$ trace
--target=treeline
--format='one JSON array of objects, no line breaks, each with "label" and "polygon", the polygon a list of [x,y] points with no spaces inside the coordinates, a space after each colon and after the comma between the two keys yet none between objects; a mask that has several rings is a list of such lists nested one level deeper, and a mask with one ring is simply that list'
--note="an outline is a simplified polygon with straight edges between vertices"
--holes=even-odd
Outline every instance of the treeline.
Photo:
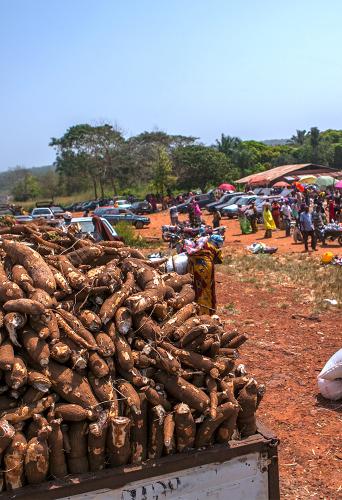
[{"label": "treeline", "polygon": [[230,182],[252,173],[265,170],[279,165],[310,162],[342,168],[342,130],[327,130],[321,133],[315,126],[308,131],[298,130],[285,145],[271,145],[251,140],[246,141],[224,134],[211,146],[203,145],[196,137],[168,134],[162,131],[144,132],[136,136],[126,138],[120,130],[108,124],[96,126],[81,124],[69,128],[61,138],[51,138],[50,146],[56,150],[55,172],[51,171],[39,177],[28,173],[13,185],[12,193],[16,200],[24,201],[42,196],[52,198],[58,195],[71,195],[92,189],[95,198],[129,191],[134,192],[138,186],[144,186],[146,190],[162,194],[168,191],[199,189],[204,190],[225,181]]}]

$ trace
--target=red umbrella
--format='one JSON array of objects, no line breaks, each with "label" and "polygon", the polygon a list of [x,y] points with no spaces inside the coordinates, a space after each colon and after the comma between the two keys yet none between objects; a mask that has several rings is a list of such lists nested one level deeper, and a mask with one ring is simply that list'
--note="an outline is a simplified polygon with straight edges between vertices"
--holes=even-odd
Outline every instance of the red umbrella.
[{"label": "red umbrella", "polygon": [[237,189],[234,186],[228,183],[224,183],[222,184],[217,188],[224,191],[234,191]]},{"label": "red umbrella", "polygon": [[299,182],[295,182],[293,183],[300,192],[304,192],[305,190],[304,186]]},{"label": "red umbrella", "polygon": [[276,183],[272,186],[275,187],[289,187],[290,185],[290,184],[284,181],[280,181]]}]

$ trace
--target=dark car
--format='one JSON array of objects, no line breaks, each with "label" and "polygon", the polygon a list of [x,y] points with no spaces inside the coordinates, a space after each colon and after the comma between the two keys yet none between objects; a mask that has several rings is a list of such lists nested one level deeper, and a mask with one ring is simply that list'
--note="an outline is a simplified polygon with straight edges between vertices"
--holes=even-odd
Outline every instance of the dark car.
[{"label": "dark car", "polygon": [[229,200],[235,196],[245,194],[242,192],[235,192],[233,193],[227,193],[222,196],[221,197],[220,199],[208,204],[206,207],[207,210],[212,213],[213,212],[218,208],[216,207],[222,204],[226,204]]},{"label": "dark car", "polygon": [[133,203],[132,204],[130,209],[133,213],[141,215],[142,214],[148,214],[152,213],[152,207],[150,203],[148,201],[144,200],[145,201],[137,201]]},{"label": "dark car", "polygon": [[241,197],[245,195],[245,193],[240,194],[236,193],[234,193],[236,194],[227,201],[220,204],[216,206],[216,210],[218,210],[222,215],[222,210],[226,207],[227,207],[237,202]]},{"label": "dark car", "polygon": [[138,229],[142,229],[145,226],[150,224],[150,218],[139,215],[134,214],[131,210],[118,208],[99,208],[94,211],[94,215],[98,215],[104,218],[114,225],[122,221],[127,222],[133,225]]},{"label": "dark car", "polygon": [[178,212],[181,213],[187,213],[189,206],[193,200],[196,200],[201,209],[202,208],[206,206],[210,203],[214,201],[215,201],[215,196],[213,191],[209,191],[208,193],[196,195],[192,196],[189,198],[183,203],[177,206]]}]

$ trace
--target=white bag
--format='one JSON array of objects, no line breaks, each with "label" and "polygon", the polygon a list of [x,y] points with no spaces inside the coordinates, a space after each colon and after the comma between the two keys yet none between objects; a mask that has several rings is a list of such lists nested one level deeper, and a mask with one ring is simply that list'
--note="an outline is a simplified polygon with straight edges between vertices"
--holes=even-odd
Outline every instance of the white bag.
[{"label": "white bag", "polygon": [[169,258],[167,262],[166,263],[166,271],[169,272],[175,272],[178,274],[183,275],[187,273],[188,271],[188,255],[185,253],[180,253]]},{"label": "white bag", "polygon": [[323,368],[318,376],[319,378],[332,381],[336,379],[341,378],[342,380],[342,349],[338,350],[327,362]]},{"label": "white bag", "polygon": [[332,400],[338,400],[342,398],[342,379],[337,379],[332,381],[330,380],[326,380],[319,377],[318,378],[318,385],[319,391],[323,397]]}]

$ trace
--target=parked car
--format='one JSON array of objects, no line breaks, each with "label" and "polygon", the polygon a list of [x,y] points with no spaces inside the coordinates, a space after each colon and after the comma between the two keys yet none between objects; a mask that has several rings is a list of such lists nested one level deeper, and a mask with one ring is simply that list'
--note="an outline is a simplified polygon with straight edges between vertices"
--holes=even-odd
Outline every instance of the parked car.
[{"label": "parked car", "polygon": [[222,211],[224,207],[230,206],[238,201],[238,200],[244,196],[246,196],[243,194],[236,194],[236,195],[232,197],[226,202],[220,204],[216,206],[216,210],[218,210],[222,215]]},{"label": "parked car", "polygon": [[222,209],[222,213],[224,217],[225,216],[229,218],[232,218],[237,217],[238,213],[238,205],[239,203],[242,207],[246,207],[251,204],[251,202],[256,200],[257,196],[256,195],[250,196],[246,195],[248,196],[244,196],[237,200],[237,202],[233,203],[233,204]]},{"label": "parked car", "polygon": [[76,235],[80,236],[90,234],[96,241],[100,241],[104,239],[117,241],[121,241],[122,239],[118,234],[114,227],[104,218],[100,217],[101,223],[104,227],[105,231],[101,231],[108,237],[104,238],[103,234],[99,234],[96,230],[92,217],[78,217],[76,218],[72,218],[70,224],[73,225],[78,225],[80,230]]},{"label": "parked car", "polygon": [[28,215],[22,215],[18,216],[15,216],[15,219],[16,223],[22,224],[23,223],[32,222],[33,220],[32,216]]},{"label": "parked car", "polygon": [[118,206],[118,208],[131,209],[131,203],[130,203],[126,200],[117,200],[116,202]]},{"label": "parked car", "polygon": [[181,213],[186,213],[188,210],[190,203],[195,199],[198,203],[201,209],[202,208],[206,206],[210,203],[214,201],[215,201],[215,197],[213,189],[207,193],[196,195],[189,198],[183,203],[177,206],[178,212]]},{"label": "parked car", "polygon": [[150,203],[146,200],[142,201],[133,202],[130,209],[133,213],[141,215],[142,214],[148,214],[152,213],[152,207]]},{"label": "parked car", "polygon": [[226,204],[229,200],[238,195],[242,195],[245,193],[241,192],[235,192],[233,193],[227,193],[222,196],[221,197],[220,199],[210,203],[206,206],[206,209],[211,213],[215,211],[219,205]]},{"label": "parked car", "polygon": [[127,222],[133,225],[138,229],[142,229],[145,226],[150,224],[150,219],[147,217],[135,214],[131,211],[127,209],[117,208],[111,207],[109,208],[100,208],[94,211],[94,214],[103,217],[108,220],[112,224],[116,224],[121,221]]},{"label": "parked car", "polygon": [[53,213],[55,218],[59,217],[63,217],[64,213],[65,215],[65,210],[60,206],[56,206],[58,205],[49,207]]},{"label": "parked car", "polygon": [[54,219],[54,214],[50,207],[44,207],[46,208],[41,207],[43,208],[34,208],[31,213],[31,214],[32,219],[45,218],[43,219],[49,220]]}]

